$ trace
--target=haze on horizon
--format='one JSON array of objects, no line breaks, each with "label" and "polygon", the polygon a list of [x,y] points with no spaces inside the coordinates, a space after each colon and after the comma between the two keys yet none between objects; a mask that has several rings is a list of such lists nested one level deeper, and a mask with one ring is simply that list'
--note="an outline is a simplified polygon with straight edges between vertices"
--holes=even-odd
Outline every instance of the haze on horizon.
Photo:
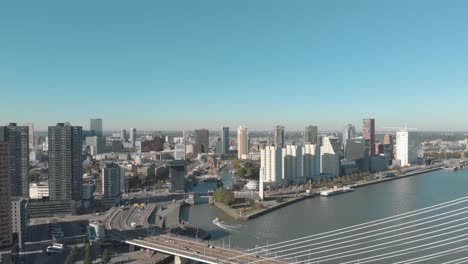
[{"label": "haze on horizon", "polygon": [[0,59],[1,122],[35,122],[37,130],[45,130],[47,126],[66,121],[88,128],[90,117],[103,118],[105,131],[134,127],[140,130],[175,130],[201,128],[220,130],[222,126],[245,126],[252,130],[270,130],[277,124],[284,125],[287,130],[300,130],[308,124],[318,125],[320,130],[337,130],[349,123],[361,128],[362,118],[371,117],[376,118],[376,127],[415,127],[419,130],[466,131],[466,92],[468,88],[468,34],[467,1],[350,1],[300,1],[288,2],[272,0],[223,2],[213,0],[201,1],[143,1],[129,3],[122,1],[92,1],[68,2],[53,0],[46,4],[32,1],[26,6],[14,1],[0,3]]}]

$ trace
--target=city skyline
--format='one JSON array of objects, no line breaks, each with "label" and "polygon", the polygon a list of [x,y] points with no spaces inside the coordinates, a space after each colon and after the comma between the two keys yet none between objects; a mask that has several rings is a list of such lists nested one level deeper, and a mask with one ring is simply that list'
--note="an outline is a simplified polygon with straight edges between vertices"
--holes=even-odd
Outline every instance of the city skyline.
[{"label": "city skyline", "polygon": [[[371,116],[386,126],[400,126],[403,122],[423,130],[465,130],[466,123],[458,121],[457,114],[464,102],[462,94],[467,90],[468,55],[465,51],[468,41],[465,32],[467,2],[452,3],[452,8],[441,9],[437,2],[417,1],[394,1],[387,3],[371,3],[357,0],[350,4],[337,5],[329,1],[296,1],[285,6],[279,1],[221,3],[213,0],[200,3],[185,3],[185,9],[175,3],[150,2],[128,5],[112,1],[92,2],[92,8],[87,8],[86,1],[79,4],[50,1],[46,9],[42,4],[32,3],[26,7],[14,2],[0,4],[0,25],[5,41],[0,43],[1,89],[8,92],[3,93],[2,122],[35,122],[39,131],[58,122],[68,121],[74,124],[85,125],[89,117],[100,116],[107,130],[118,130],[123,127],[135,127],[141,130],[156,129],[164,130],[247,126],[251,130],[268,130],[278,122],[291,130],[300,130],[308,123],[318,124],[323,130],[338,130],[347,123],[359,124],[361,117]],[[327,115],[316,114],[326,109]],[[188,112],[197,113],[195,119]]]}]

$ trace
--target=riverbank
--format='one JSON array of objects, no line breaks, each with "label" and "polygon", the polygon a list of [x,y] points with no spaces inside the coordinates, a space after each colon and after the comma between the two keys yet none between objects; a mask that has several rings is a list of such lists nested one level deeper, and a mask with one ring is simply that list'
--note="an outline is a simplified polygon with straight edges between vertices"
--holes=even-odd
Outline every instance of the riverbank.
[{"label": "riverbank", "polygon": [[251,220],[258,217],[279,209],[298,202],[311,198],[316,196],[316,194],[309,195],[302,195],[297,197],[293,197],[286,200],[287,201],[280,202],[277,200],[262,201],[261,204],[265,205],[262,209],[258,209],[249,214],[247,213],[240,213],[240,211],[232,208],[223,204],[218,202],[214,202],[213,205],[221,210],[236,220],[245,221]]},{"label": "riverbank", "polygon": [[[307,195],[303,194],[297,197],[292,197],[283,202],[279,202],[275,200],[265,201],[260,202],[264,204],[264,208],[255,210],[250,214],[246,213],[242,213],[238,210],[217,202],[214,202],[214,206],[218,208],[233,218],[240,221],[247,221],[258,217],[287,206],[319,195],[321,190],[313,190],[311,195]],[[399,176],[389,177],[355,183],[352,187],[354,188],[358,188],[376,184],[386,182],[418,175],[435,171],[443,169],[441,167],[432,167],[408,172]]]}]

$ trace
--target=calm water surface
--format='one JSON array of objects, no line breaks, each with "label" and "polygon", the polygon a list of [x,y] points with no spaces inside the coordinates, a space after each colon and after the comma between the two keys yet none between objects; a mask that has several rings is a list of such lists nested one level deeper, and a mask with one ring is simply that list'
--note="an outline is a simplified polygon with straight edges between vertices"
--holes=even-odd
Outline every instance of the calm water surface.
[{"label": "calm water surface", "polygon": [[185,208],[182,215],[193,223],[210,231],[214,239],[227,241],[230,233],[212,224],[212,220],[217,217],[229,225],[238,226],[237,231],[231,233],[231,242],[233,246],[245,248],[254,247],[257,243],[262,244],[279,242],[361,223],[422,208],[461,197],[468,196],[468,169],[455,172],[442,170],[407,178],[360,188],[354,192],[331,197],[317,197],[294,204],[247,222],[234,220],[215,207],[204,204]]}]

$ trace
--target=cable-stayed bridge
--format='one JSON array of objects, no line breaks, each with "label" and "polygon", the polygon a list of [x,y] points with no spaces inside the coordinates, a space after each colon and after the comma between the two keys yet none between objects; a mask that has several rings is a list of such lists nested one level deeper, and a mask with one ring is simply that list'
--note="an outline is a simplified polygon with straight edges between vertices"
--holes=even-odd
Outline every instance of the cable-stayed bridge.
[{"label": "cable-stayed bridge", "polygon": [[[247,250],[231,249],[218,247],[212,250],[205,249],[207,245],[181,238],[171,239],[165,235],[141,237],[127,237],[126,243],[157,251],[160,250],[166,253],[209,263],[342,263],[346,264],[359,263],[394,263],[398,264],[427,263],[468,263],[468,196],[405,213],[347,227],[262,246]],[[169,244],[175,242],[179,244]]]},{"label": "cable-stayed bridge", "polygon": [[264,246],[249,250],[249,254],[258,255],[273,259],[280,259],[287,260],[291,263],[342,263],[346,264],[357,263],[391,263],[400,264],[405,263],[409,264],[414,263],[468,263],[468,196],[409,212],[347,227]]}]

